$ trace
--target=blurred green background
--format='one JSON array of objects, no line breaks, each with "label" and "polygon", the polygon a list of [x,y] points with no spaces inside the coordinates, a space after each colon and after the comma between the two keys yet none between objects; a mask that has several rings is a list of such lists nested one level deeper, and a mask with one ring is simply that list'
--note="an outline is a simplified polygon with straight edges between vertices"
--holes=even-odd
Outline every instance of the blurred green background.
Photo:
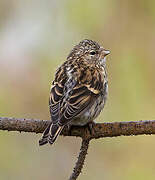
[{"label": "blurred green background", "polygon": [[[107,61],[107,66],[109,78],[109,94],[107,103],[104,110],[96,121],[101,122],[146,120],[155,119],[155,98],[154,94],[155,90],[154,76],[155,62],[155,1],[137,0],[124,1],[120,0],[115,1],[111,0],[80,0],[76,1],[68,0],[63,0],[59,1],[53,0],[29,0],[17,1],[0,0],[0,106],[0,116],[23,118],[28,118],[49,119],[48,101],[50,85],[57,67],[64,61],[72,47],[80,41],[86,38],[95,40],[112,52]],[[80,147],[80,138],[59,137],[58,141],[51,147],[50,146],[38,147],[38,141],[41,134],[24,133],[0,131],[0,180],[43,180],[50,180],[48,179],[60,180],[67,179],[71,173]],[[79,180],[96,180],[100,179],[107,180],[155,180],[155,159],[154,155],[155,147],[155,136],[138,136],[136,137],[128,137],[108,138],[92,141],[88,153],[82,175],[80,175]]]}]

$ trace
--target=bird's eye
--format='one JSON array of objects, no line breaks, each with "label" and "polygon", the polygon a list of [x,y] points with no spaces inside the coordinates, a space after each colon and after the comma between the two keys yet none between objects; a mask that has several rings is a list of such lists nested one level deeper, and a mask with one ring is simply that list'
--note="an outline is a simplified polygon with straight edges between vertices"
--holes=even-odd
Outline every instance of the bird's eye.
[{"label": "bird's eye", "polygon": [[95,55],[97,53],[94,51],[90,51],[90,55]]}]

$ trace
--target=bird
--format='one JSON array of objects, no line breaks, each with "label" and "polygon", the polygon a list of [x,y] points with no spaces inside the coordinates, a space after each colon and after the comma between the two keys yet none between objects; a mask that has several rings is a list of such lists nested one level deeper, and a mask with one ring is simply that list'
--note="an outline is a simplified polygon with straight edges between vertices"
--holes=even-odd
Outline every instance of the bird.
[{"label": "bird", "polygon": [[65,126],[84,126],[88,124],[93,122],[100,113],[104,107],[107,98],[108,90],[108,81],[106,67],[106,56],[111,53],[96,42],[88,39],[84,39],[74,46],[65,61],[57,70],[55,74],[55,77],[50,90],[49,105],[50,113],[51,117],[51,121],[43,133],[42,137],[39,141],[39,145],[41,146],[48,143],[52,145],[55,141]]}]

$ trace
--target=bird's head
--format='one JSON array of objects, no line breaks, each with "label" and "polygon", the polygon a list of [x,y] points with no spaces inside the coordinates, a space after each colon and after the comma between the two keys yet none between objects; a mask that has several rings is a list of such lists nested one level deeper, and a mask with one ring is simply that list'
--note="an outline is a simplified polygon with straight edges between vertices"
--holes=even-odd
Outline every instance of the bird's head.
[{"label": "bird's head", "polygon": [[104,65],[106,61],[106,57],[109,53],[110,55],[110,51],[105,49],[102,47],[96,42],[92,40],[84,39],[86,40],[83,40],[77,45],[73,48],[67,59],[76,59],[76,58],[87,61],[89,63],[93,63],[97,64],[99,63]]}]

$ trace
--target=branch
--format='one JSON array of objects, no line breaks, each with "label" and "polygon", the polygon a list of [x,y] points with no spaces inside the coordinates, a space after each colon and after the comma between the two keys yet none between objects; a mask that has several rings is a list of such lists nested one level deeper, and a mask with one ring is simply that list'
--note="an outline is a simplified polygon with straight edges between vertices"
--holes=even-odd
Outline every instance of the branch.
[{"label": "branch", "polygon": [[78,159],[73,170],[73,172],[70,177],[69,180],[76,180],[79,175],[80,174],[83,167],[84,163],[87,153],[89,145],[89,141],[90,142],[88,139],[84,140],[86,139],[82,139],[82,142],[79,154]]},{"label": "branch", "polygon": [[[62,131],[61,135],[68,136],[73,136],[80,137],[86,139],[96,139],[104,137],[113,137],[125,135],[124,136],[138,135],[142,135],[147,134],[145,135],[155,134],[155,120],[149,120],[147,121],[139,121],[121,122],[101,123],[97,123],[93,125],[93,130],[91,134],[87,126],[81,127],[75,127],[71,128],[71,132],[68,131],[68,128],[64,128],[63,133]],[[14,118],[0,117],[0,130],[17,131],[22,132],[29,132],[42,133],[47,126],[47,125],[51,122],[47,120],[27,119],[20,119]]]},{"label": "branch", "polygon": [[[61,135],[68,136],[72,136],[81,137],[82,139],[82,143],[78,159],[69,180],[76,180],[79,175],[81,172],[87,152],[90,140],[92,139],[96,139],[106,137],[113,137],[125,135],[124,136],[138,135],[142,135],[147,134],[145,135],[155,134],[155,120],[150,120],[146,121],[141,121],[121,122],[103,123],[99,123],[93,124],[93,128],[91,134],[89,129],[87,126],[81,127],[73,127],[71,128],[71,132],[67,129],[69,128],[64,128],[63,133],[62,131]],[[20,119],[14,118],[0,117],[0,130],[17,131],[22,132],[29,132],[42,133],[47,126],[47,125],[51,122],[47,120],[27,119]]]}]

